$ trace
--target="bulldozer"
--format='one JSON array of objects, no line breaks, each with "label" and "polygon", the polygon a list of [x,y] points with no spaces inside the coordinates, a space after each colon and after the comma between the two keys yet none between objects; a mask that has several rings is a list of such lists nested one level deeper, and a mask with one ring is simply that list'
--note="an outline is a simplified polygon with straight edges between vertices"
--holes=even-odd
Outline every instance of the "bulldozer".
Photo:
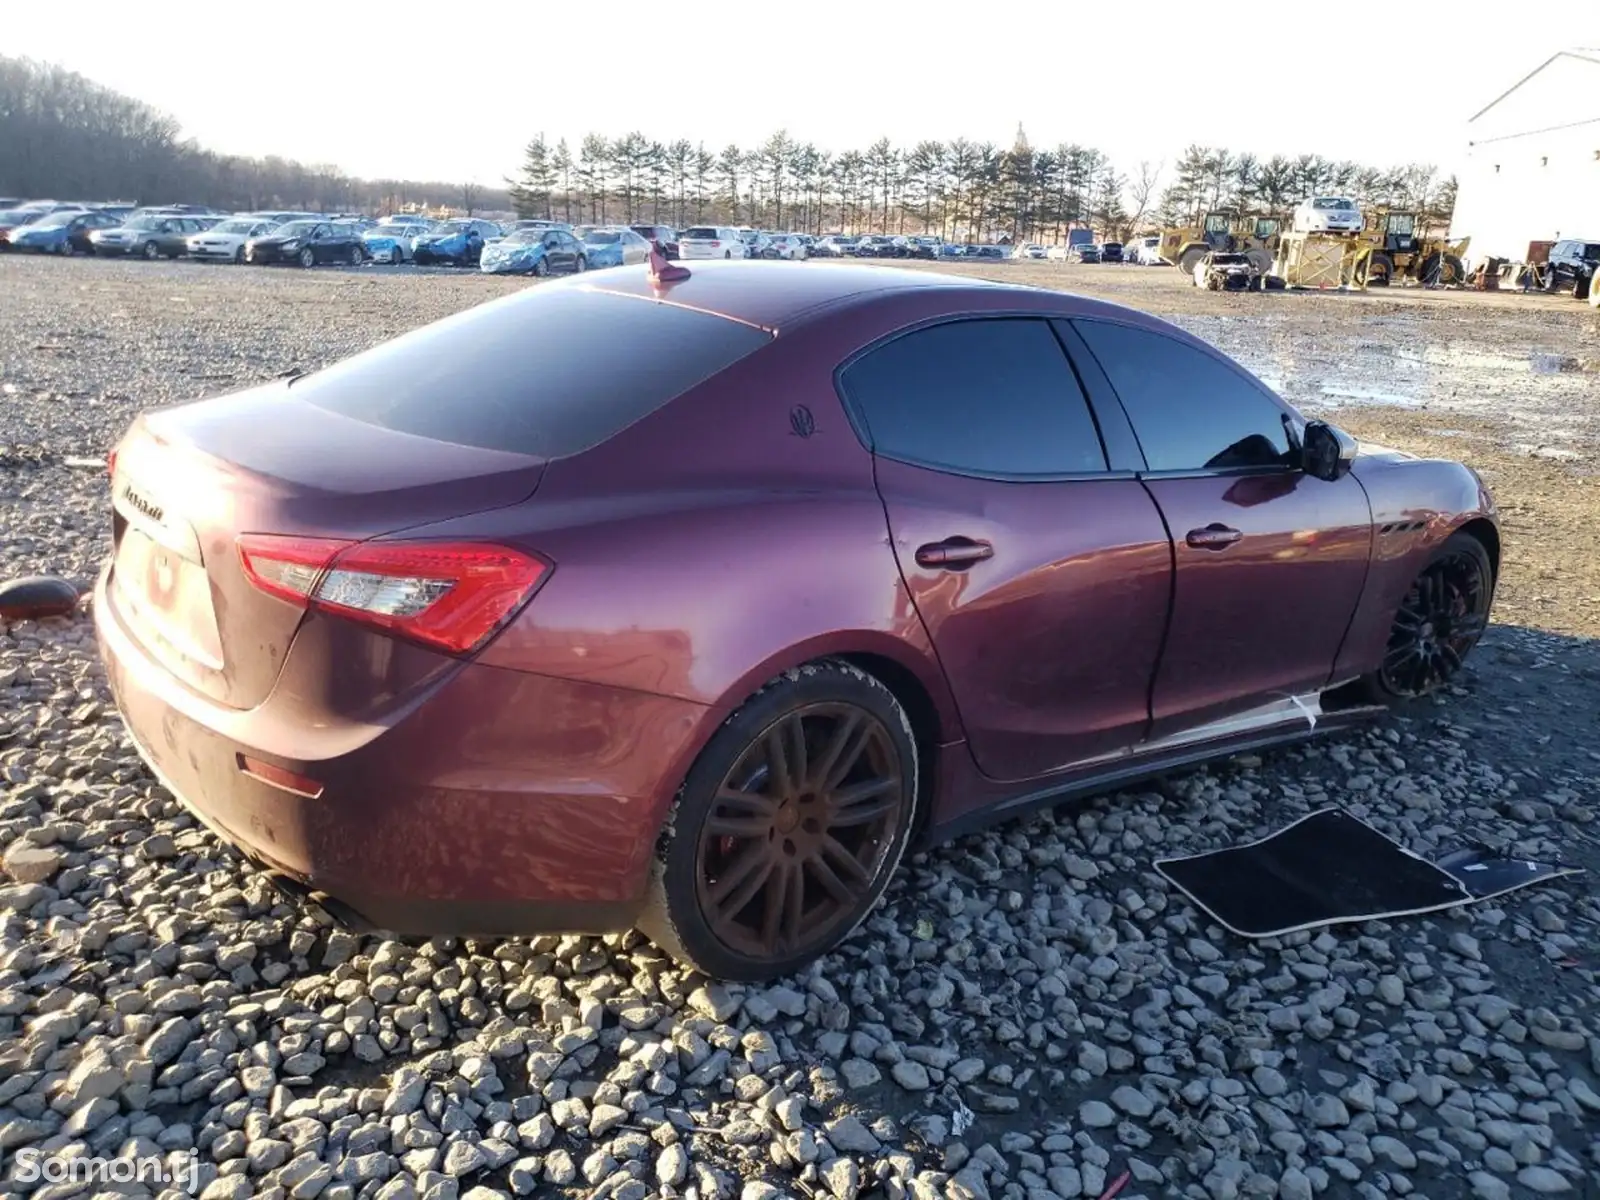
[{"label": "bulldozer", "polygon": [[1380,208],[1367,214],[1363,231],[1352,236],[1373,247],[1370,257],[1365,263],[1365,286],[1387,286],[1394,278],[1407,279],[1429,285],[1459,285],[1467,281],[1466,254],[1471,238],[1452,243],[1442,238],[1419,236],[1416,212]]},{"label": "bulldozer", "polygon": [[1262,273],[1271,269],[1280,223],[1273,218],[1247,218],[1228,212],[1207,213],[1201,225],[1163,229],[1161,235],[1160,256],[1190,277],[1205,255],[1214,251],[1244,253]]}]

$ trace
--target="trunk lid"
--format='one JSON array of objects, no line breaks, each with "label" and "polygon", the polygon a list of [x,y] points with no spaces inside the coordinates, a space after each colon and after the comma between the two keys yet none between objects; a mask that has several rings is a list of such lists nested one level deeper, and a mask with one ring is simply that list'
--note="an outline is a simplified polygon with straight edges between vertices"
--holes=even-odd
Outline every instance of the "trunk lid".
[{"label": "trunk lid", "polygon": [[254,587],[245,575],[234,541],[240,533],[290,534],[358,540],[524,501],[535,492],[547,460],[531,455],[450,443],[382,427],[297,399],[287,383],[277,383],[202,402],[154,412],[140,418],[119,445],[112,478],[115,552],[109,594],[121,620],[152,656],[198,692],[230,708],[253,708],[270,694],[304,614],[301,610]]}]

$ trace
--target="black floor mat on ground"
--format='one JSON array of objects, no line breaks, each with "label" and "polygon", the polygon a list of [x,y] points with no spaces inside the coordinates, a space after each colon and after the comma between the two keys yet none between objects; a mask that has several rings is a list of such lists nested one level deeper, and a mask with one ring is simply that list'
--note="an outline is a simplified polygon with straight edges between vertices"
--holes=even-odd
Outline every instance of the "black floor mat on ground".
[{"label": "black floor mat on ground", "polygon": [[1414,915],[1457,907],[1558,876],[1579,873],[1575,868],[1507,859],[1480,848],[1455,852],[1434,863],[1419,857],[1340,808],[1324,808],[1264,839],[1244,846],[1155,862],[1156,869],[1210,916],[1235,934],[1256,939],[1333,924]]}]

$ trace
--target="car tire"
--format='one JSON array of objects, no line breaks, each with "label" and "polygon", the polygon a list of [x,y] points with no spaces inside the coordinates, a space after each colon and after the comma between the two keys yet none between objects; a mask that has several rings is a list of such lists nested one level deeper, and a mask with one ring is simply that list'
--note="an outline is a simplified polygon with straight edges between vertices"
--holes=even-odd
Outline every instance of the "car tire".
[{"label": "car tire", "polygon": [[141,251],[144,258],[149,261],[156,261],[160,256],[161,252],[159,246],[153,241],[149,241],[144,244]]},{"label": "car tire", "polygon": [[348,260],[351,267],[358,267],[364,264],[364,256],[360,245],[355,245],[351,248]]},{"label": "car tire", "polygon": [[542,278],[548,277],[550,270],[547,259],[541,257],[534,265],[532,273],[536,276]]},{"label": "car tire", "polygon": [[312,248],[308,246],[303,248],[297,256],[297,260],[302,268],[308,269],[314,266],[316,262],[316,258],[315,253]]},{"label": "car tire", "polygon": [[588,268],[588,262],[585,255],[579,254],[576,259],[574,266],[574,272],[578,274],[586,272]]},{"label": "car tire", "polygon": [[1396,704],[1427,695],[1450,682],[1486,628],[1496,582],[1492,562],[1482,541],[1468,533],[1456,532],[1437,549],[1407,591],[1395,616],[1380,668],[1362,680],[1367,696],[1378,703]]},{"label": "car tire", "polygon": [[753,983],[789,974],[837,945],[869,915],[898,867],[914,827],[920,766],[916,739],[904,709],[883,683],[852,665],[830,659],[792,670],[766,684],[724,722],[693,764],[668,813],[638,928],[670,955],[715,978]]},{"label": "car tire", "polygon": [[724,255],[725,260],[731,260],[732,257],[731,250],[725,250]]},{"label": "car tire", "polygon": [[1367,270],[1366,283],[1368,287],[1385,287],[1389,285],[1393,274],[1393,261],[1388,255],[1380,253],[1374,253],[1370,258]]},{"label": "car tire", "polygon": [[1177,262],[1177,266],[1183,273],[1192,276],[1196,267],[1209,251],[1207,247],[1197,246],[1191,246],[1180,253]]},{"label": "car tire", "polygon": [[232,259],[235,265],[244,265],[246,261],[246,254],[244,246],[238,246],[233,254]]}]

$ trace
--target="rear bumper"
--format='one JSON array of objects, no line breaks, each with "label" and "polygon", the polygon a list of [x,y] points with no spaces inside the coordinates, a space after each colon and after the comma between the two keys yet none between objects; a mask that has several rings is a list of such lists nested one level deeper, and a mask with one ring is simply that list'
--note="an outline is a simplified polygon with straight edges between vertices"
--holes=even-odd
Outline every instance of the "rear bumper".
[{"label": "rear bumper", "polygon": [[[339,731],[305,729],[305,746],[334,748],[331,757],[294,757],[294,722],[307,720],[304,699],[274,694],[253,711],[226,710],[193,692],[148,654],[121,621],[104,572],[95,590],[94,613],[100,652],[113,694],[135,744],[158,778],[207,826],[298,894],[309,894],[349,925],[417,936],[606,932],[630,928],[640,907],[661,823],[712,710],[686,701],[468,663],[451,670],[391,715]],[[323,786],[315,797],[283,789],[244,772],[242,754],[311,778]]]}]

